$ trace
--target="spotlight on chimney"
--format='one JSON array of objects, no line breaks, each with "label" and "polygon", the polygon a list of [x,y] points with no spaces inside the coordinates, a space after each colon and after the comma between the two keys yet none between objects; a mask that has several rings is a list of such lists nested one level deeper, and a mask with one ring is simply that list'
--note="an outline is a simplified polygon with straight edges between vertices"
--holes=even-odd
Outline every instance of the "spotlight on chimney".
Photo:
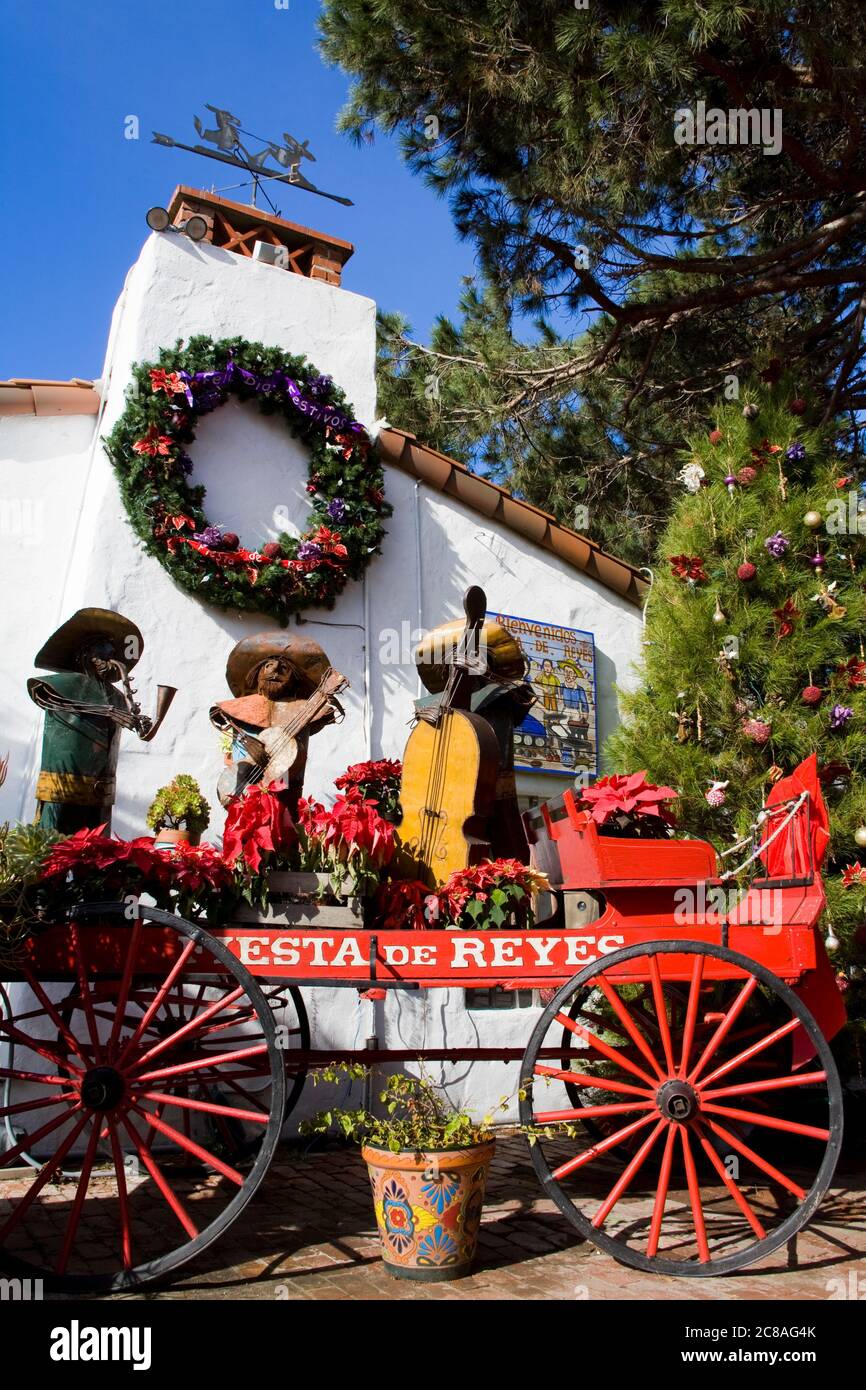
[{"label": "spotlight on chimney", "polygon": [[192,215],[181,225],[180,230],[194,242],[199,242],[206,237],[208,229],[207,223],[204,218],[198,215]]},{"label": "spotlight on chimney", "polygon": [[157,232],[162,232],[166,230],[170,224],[169,212],[164,208],[156,206],[150,208],[146,215],[146,223],[151,230]]}]

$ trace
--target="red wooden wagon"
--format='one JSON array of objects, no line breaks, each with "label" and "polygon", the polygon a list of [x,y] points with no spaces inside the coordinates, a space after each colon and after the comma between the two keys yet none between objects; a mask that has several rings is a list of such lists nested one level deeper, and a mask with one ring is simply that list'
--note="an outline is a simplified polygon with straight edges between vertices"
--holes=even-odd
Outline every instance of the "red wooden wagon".
[{"label": "red wooden wagon", "polygon": [[[581,814],[570,792],[525,817],[535,861],[550,877],[551,895],[530,932],[415,932],[323,927],[295,910],[212,929],[142,905],[131,921],[121,904],[87,906],[35,937],[30,959],[0,998],[0,1243],[7,1266],[79,1290],[136,1288],[187,1263],[229,1227],[259,1187],[310,1066],[347,1058],[368,1062],[520,1060],[521,1116],[544,1190],[576,1230],[620,1260],[643,1269],[698,1276],[729,1272],[777,1250],[806,1223],[830,1184],[842,1136],[841,1089],[828,1041],[845,1016],[817,927],[825,899],[819,869],[827,843],[826,817],[813,758],[776,786],[757,829],[756,877],[745,895],[729,892],[712,847],[699,841],[607,839]],[[312,1050],[301,988],[417,989],[490,986],[542,988],[548,999],[524,1050],[503,1048],[339,1053]]]}]

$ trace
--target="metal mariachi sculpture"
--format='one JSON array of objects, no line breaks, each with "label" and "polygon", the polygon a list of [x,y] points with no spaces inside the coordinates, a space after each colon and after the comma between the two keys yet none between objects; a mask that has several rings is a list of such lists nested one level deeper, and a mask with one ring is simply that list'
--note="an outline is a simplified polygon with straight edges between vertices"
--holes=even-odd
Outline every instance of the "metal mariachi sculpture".
[{"label": "metal mariachi sculpture", "polygon": [[35,666],[55,673],[51,681],[34,677],[27,681],[28,695],[45,713],[41,766],[36,789],[38,823],[66,834],[110,823],[115,794],[115,776],[121,728],[133,730],[144,743],[154,739],[176,693],[175,687],[159,685],[155,718],[144,715],[136,699],[129,673],[142,654],[144,642],[137,625],[116,612],[97,608],[80,609],[49,638],[33,661]]},{"label": "metal mariachi sculpture", "polygon": [[210,711],[211,722],[220,732],[231,735],[232,747],[217,787],[219,799],[223,807],[254,782],[267,786],[276,781],[286,783],[289,808],[294,816],[302,792],[309,737],[344,715],[336,695],[348,686],[346,678],[332,668],[324,650],[314,641],[283,633],[263,633],[243,639],[230,653],[225,676],[235,698],[215,704]]},{"label": "metal mariachi sculpture", "polygon": [[464,595],[465,624],[450,623],[433,630],[415,651],[420,676],[433,697],[416,701],[417,721],[404,751],[401,799],[403,814],[399,832],[406,856],[418,876],[434,886],[444,881],[450,873],[490,856],[516,857],[528,862],[529,852],[517,805],[513,757],[513,731],[534,696],[522,679],[527,663],[518,642],[499,625],[485,619],[486,595],[475,585]]}]

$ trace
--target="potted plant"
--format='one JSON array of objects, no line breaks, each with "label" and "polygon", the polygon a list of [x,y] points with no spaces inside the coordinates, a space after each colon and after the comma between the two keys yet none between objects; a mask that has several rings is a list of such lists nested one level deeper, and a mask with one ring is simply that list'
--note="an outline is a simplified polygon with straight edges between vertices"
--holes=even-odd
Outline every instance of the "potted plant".
[{"label": "potted plant", "polygon": [[364,799],[375,802],[379,813],[383,818],[398,825],[401,818],[400,796],[402,765],[399,760],[379,759],[351,765],[342,775],[335,779],[335,789],[346,793],[350,788],[356,788]]},{"label": "potted plant", "polygon": [[545,874],[516,860],[502,858],[488,861],[453,872],[438,892],[436,906],[428,904],[427,912],[440,925],[450,929],[473,930],[511,929],[528,930],[534,925],[534,902],[538,894],[551,891]]},{"label": "potted plant", "polygon": [[[370,1179],[385,1268],[393,1277],[427,1281],[453,1280],[468,1274],[474,1259],[488,1171],[495,1147],[490,1116],[478,1122],[465,1112],[453,1111],[429,1079],[404,1073],[390,1075],[378,1095],[384,1111],[378,1115],[365,1108],[332,1107],[300,1125],[303,1134],[326,1134],[336,1125],[344,1137],[360,1144]],[[360,1064],[334,1064],[313,1074],[315,1081],[339,1082],[347,1075],[355,1079],[366,1078],[369,1070]]]},{"label": "potted plant", "polygon": [[667,786],[659,787],[646,781],[646,771],[641,771],[628,775],[615,774],[598,779],[592,786],[584,788],[575,796],[578,806],[596,826],[600,835],[629,838],[667,838],[673,834],[677,822],[669,803],[679,796],[676,790]]},{"label": "potted plant", "polygon": [[153,831],[158,846],[185,842],[198,845],[202,832],[209,824],[210,806],[202,794],[195,778],[188,774],[178,774],[170,783],[159,789],[147,813],[147,824]]},{"label": "potted plant", "polygon": [[[35,825],[0,825],[0,967],[6,965],[11,968],[18,964],[32,930],[40,920],[40,906],[37,888],[45,861],[54,846],[61,838],[57,832]],[[0,775],[5,770],[0,760]]]}]

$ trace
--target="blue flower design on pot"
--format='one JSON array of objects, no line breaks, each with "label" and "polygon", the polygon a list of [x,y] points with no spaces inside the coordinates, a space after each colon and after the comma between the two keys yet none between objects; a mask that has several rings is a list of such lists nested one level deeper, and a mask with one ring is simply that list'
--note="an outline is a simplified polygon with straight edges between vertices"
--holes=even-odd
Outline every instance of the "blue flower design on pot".
[{"label": "blue flower design on pot", "polygon": [[471,1191],[465,1201],[461,1213],[461,1222],[467,1241],[474,1245],[481,1225],[484,1197],[483,1187],[475,1186]]},{"label": "blue flower design on pot", "polygon": [[453,1200],[459,1189],[459,1179],[455,1174],[431,1169],[424,1174],[424,1180],[421,1184],[421,1193],[432,1209],[441,1216],[447,1207]]},{"label": "blue flower design on pot", "polygon": [[458,1244],[453,1238],[442,1226],[437,1224],[419,1240],[417,1263],[423,1266],[444,1266],[458,1263],[459,1249]]},{"label": "blue flower design on pot", "polygon": [[385,1184],[382,1197],[382,1218],[385,1236],[398,1254],[405,1254],[412,1246],[415,1234],[415,1224],[413,1212],[405,1192],[393,1178]]}]

